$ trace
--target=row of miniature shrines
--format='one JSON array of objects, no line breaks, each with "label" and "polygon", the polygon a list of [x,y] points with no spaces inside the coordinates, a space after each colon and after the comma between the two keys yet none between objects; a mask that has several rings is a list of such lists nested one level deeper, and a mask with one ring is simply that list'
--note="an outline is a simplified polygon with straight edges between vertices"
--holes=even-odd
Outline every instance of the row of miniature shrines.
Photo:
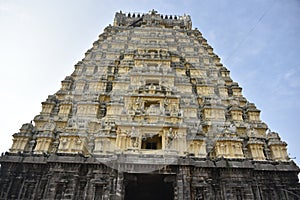
[{"label": "row of miniature shrines", "polygon": [[[71,128],[69,133],[61,133],[56,139],[53,130],[49,129],[45,132],[41,132],[36,135],[33,134],[34,129],[32,124],[24,124],[18,133],[14,134],[13,144],[10,151],[14,153],[21,152],[28,152],[32,151],[36,154],[51,153],[81,153],[88,156],[90,154],[111,154],[117,151],[121,151],[130,153],[135,152],[145,152],[150,151],[154,154],[165,154],[169,152],[174,151],[182,155],[189,154],[198,157],[208,157],[208,153],[206,147],[207,139],[202,139],[186,140],[186,129],[181,128],[177,129],[167,128],[158,129],[152,133],[148,131],[153,129],[152,127],[147,130],[147,127],[139,128],[130,127],[118,128],[116,137],[105,137],[100,134],[94,136],[93,150],[89,146],[88,135],[80,136],[76,131],[72,133]],[[223,133],[218,135],[213,141],[214,145],[210,155],[213,158],[241,158],[239,159],[249,158],[255,160],[264,160],[268,159],[282,161],[288,161],[288,157],[286,151],[286,143],[281,141],[277,133],[271,132],[267,134],[267,141],[255,137],[255,133],[249,136],[249,140],[245,142],[227,129],[224,129]],[[246,150],[247,155],[244,154]]]}]

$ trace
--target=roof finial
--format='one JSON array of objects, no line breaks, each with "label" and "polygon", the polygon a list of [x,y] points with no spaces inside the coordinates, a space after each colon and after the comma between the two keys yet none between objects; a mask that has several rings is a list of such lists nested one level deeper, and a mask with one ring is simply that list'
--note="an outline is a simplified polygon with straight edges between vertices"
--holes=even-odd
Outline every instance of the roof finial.
[{"label": "roof finial", "polygon": [[148,12],[152,15],[154,15],[158,13],[156,10],[152,9],[152,11]]}]

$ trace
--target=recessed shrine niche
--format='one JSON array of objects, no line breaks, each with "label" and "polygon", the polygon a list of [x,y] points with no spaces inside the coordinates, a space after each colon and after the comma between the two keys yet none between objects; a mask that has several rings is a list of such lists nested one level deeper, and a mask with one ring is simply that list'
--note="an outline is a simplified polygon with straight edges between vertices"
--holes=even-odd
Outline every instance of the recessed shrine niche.
[{"label": "recessed shrine niche", "polygon": [[146,137],[142,139],[142,142],[141,149],[150,150],[155,150],[162,149],[162,138],[161,136],[157,134],[158,135],[154,135],[151,137]]}]

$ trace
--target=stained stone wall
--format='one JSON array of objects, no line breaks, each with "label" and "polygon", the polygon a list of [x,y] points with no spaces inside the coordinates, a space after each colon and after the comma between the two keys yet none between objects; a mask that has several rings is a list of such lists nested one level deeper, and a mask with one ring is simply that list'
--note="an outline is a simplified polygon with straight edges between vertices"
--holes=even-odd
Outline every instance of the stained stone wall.
[{"label": "stained stone wall", "polygon": [[129,167],[132,171],[128,172],[111,168],[106,165],[102,164],[95,158],[88,158],[81,155],[57,155],[45,156],[17,155],[8,153],[1,157],[0,199],[124,199],[128,185],[134,178],[140,174],[153,174],[165,176],[164,180],[173,184],[173,195],[174,199],[278,199],[282,200],[289,199],[298,199],[299,191],[299,187],[297,175],[298,169],[296,165],[291,163],[251,161],[219,159],[217,160],[197,159],[188,157],[184,158],[180,158],[177,162],[154,171],[150,173],[130,173],[141,171],[141,168],[147,168],[151,167],[156,168],[155,163],[146,165],[136,165],[120,163],[119,169]]},{"label": "stained stone wall", "polygon": [[[13,145],[9,151],[1,156],[0,198],[5,199],[123,199],[128,197],[129,188],[135,188],[143,176],[148,178],[150,184],[158,180],[163,187],[174,186],[169,198],[180,199],[295,199],[300,197],[298,178],[299,169],[287,154],[287,144],[260,119],[260,110],[243,96],[241,87],[230,78],[230,71],[221,63],[219,58],[198,29],[193,29],[191,19],[189,15],[178,16],[162,15],[153,10],[148,13],[116,13],[113,25],[109,25],[86,53],[84,59],[76,64],[74,71],[61,82],[61,88],[43,102],[41,112],[33,118],[33,122],[22,125],[21,130],[13,135]],[[140,193],[149,192],[143,187]]]}]

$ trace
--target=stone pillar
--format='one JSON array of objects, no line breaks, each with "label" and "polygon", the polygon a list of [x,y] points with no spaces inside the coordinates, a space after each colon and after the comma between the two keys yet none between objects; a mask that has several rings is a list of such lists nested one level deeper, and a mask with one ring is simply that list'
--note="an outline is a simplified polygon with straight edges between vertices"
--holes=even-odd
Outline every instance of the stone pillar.
[{"label": "stone pillar", "polygon": [[[117,188],[117,183],[118,177],[116,172],[115,171],[111,171],[109,179],[110,189],[109,199],[115,199]],[[123,184],[124,186],[124,181]]]},{"label": "stone pillar", "polygon": [[178,191],[177,189],[178,195],[178,199],[190,200],[191,199],[190,184],[191,180],[190,179],[190,173],[189,168],[185,167],[179,167],[177,178],[177,183]]},{"label": "stone pillar", "polygon": [[124,173],[122,172],[118,172],[117,183],[116,193],[115,200],[123,200],[124,198],[124,196],[125,190],[123,186],[124,186]]}]

